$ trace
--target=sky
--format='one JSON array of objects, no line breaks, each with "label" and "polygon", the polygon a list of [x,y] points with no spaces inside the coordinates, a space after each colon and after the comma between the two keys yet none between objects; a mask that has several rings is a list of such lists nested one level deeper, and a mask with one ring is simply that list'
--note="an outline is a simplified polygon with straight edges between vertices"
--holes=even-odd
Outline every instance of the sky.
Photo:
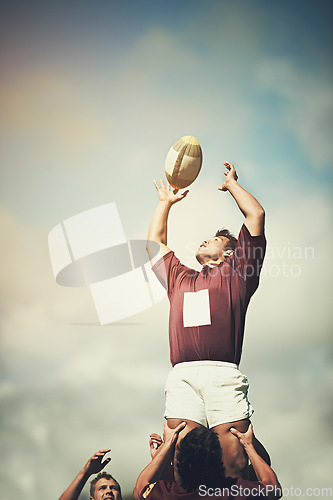
[{"label": "sky", "polygon": [[[158,196],[151,180],[163,177],[165,157],[172,144],[185,134],[195,136],[203,149],[203,166],[187,197],[172,209],[169,222],[168,244],[184,264],[195,267],[193,254],[199,243],[224,225],[237,234],[244,219],[229,194],[217,190],[223,179],[222,163],[226,160],[235,163],[241,185],[259,199],[266,212],[267,255],[259,287],[248,310],[241,369],[249,378],[255,433],[270,452],[273,467],[286,490],[333,487],[332,480],[332,270],[330,263],[332,243],[332,65],[331,2],[248,0],[121,1],[105,0],[37,1],[0,1],[0,58],[1,272],[1,425],[0,490],[2,500],[11,500],[14,494],[29,500],[50,500],[60,495],[89,457],[100,448],[111,447],[111,463],[107,468],[122,483],[124,494],[131,494],[137,475],[149,461],[148,437],[151,432],[163,432],[164,383],[169,371],[167,298],[141,313],[101,327],[88,289],[58,286],[53,276],[48,249],[48,233],[67,217],[115,201],[127,239],[145,239]],[[82,500],[89,498],[85,489]]]}]

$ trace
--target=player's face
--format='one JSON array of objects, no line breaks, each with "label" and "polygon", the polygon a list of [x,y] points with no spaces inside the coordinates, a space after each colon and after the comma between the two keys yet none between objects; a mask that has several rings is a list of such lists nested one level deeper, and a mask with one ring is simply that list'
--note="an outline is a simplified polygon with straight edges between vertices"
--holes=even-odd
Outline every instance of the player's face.
[{"label": "player's face", "polygon": [[90,500],[120,500],[121,498],[118,484],[112,479],[101,478],[97,482],[95,486],[95,490],[94,495]]},{"label": "player's face", "polygon": [[222,236],[220,237],[214,237],[209,240],[204,240],[199,247],[197,251],[195,256],[199,263],[203,265],[210,261],[223,261],[224,259],[223,252],[224,254],[224,248],[228,241],[228,238]]}]

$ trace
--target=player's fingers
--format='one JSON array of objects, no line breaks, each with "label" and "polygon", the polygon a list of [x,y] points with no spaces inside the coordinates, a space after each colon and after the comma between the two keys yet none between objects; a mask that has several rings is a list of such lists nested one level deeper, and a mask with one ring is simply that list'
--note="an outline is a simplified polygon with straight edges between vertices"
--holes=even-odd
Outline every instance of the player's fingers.
[{"label": "player's fingers", "polygon": [[175,188],[173,191],[174,194],[177,194],[179,190],[178,188]]},{"label": "player's fingers", "polygon": [[93,456],[92,458],[96,459],[100,457],[103,457],[104,455],[104,453],[100,451],[98,452],[96,452]]},{"label": "player's fingers", "polygon": [[161,442],[156,440],[152,440],[150,444],[150,448],[152,449],[156,449],[163,443]]},{"label": "player's fingers", "polygon": [[160,437],[161,436],[150,436],[150,441],[159,442],[157,441],[162,441]]},{"label": "player's fingers", "polygon": [[152,441],[157,444],[158,444],[158,445],[162,443],[162,439],[159,437],[157,438],[152,438]]},{"label": "player's fingers", "polygon": [[189,190],[187,190],[181,195],[184,197],[188,194]]},{"label": "player's fingers", "polygon": [[239,437],[241,434],[238,430],[234,428],[230,428],[230,432],[236,436]]},{"label": "player's fingers", "polygon": [[163,179],[160,179],[160,182],[163,189],[165,189],[165,185]]},{"label": "player's fingers", "polygon": [[162,440],[161,436],[156,433],[152,433],[150,436],[151,438],[158,439]]},{"label": "player's fingers", "polygon": [[106,466],[111,460],[111,458],[107,458],[107,459],[104,460],[106,461],[101,462],[101,468],[100,470]]},{"label": "player's fingers", "polygon": [[155,181],[157,180],[153,180],[153,182],[155,186],[156,189],[159,190],[159,186],[157,182]]},{"label": "player's fingers", "polygon": [[186,422],[181,422],[174,430],[177,434],[186,427],[187,423],[186,425]]},{"label": "player's fingers", "polygon": [[102,453],[98,453],[95,458],[97,460],[102,461],[106,454],[107,453],[111,450],[108,450]]}]

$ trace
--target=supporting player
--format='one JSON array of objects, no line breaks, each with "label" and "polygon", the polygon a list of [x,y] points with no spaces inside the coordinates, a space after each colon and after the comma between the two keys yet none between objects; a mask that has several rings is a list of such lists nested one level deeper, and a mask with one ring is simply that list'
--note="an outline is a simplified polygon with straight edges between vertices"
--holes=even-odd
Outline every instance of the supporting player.
[{"label": "supporting player", "polygon": [[211,429],[199,427],[193,429],[184,436],[177,445],[176,455],[175,476],[175,481],[166,481],[163,477],[163,470],[173,456],[178,435],[184,427],[184,423],[179,424],[175,429],[170,429],[166,423],[164,427],[163,442],[159,436],[158,447],[153,456],[152,460],[139,475],[133,492],[135,500],[174,500],[183,498],[187,500],[198,500],[203,497],[208,498],[232,498],[236,500],[253,500],[259,497],[277,500],[281,497],[281,487],[276,475],[269,465],[258,455],[253,444],[253,432],[251,423],[246,433],[241,433],[232,427],[231,432],[239,441],[252,464],[256,477],[255,481],[246,480],[241,478],[227,478],[224,473],[223,460],[223,455],[217,434]]},{"label": "supporting player", "polygon": [[113,500],[121,500],[122,498],[120,484],[114,479],[112,475],[106,472],[101,472],[104,467],[112,460],[109,457],[102,461],[110,449],[103,449],[96,452],[87,462],[58,500],[78,500],[79,497],[86,483],[92,474],[97,474],[90,484],[90,500],[100,500],[104,499]]},{"label": "supporting player", "polygon": [[[204,426],[214,429],[219,437],[223,452],[226,475],[233,477],[245,476],[247,468],[247,459],[238,439],[229,431],[232,426],[241,432],[246,432],[250,423],[249,418],[253,411],[247,397],[248,380],[238,369],[241,356],[246,312],[249,302],[259,283],[259,276],[266,248],[266,240],[264,234],[264,210],[258,201],[237,182],[238,177],[234,167],[230,162],[224,162],[226,179],[219,190],[229,192],[246,218],[237,239],[227,230],[218,231],[214,237],[203,241],[196,253],[196,258],[203,267],[199,272],[184,266],[167,246],[167,226],[169,213],[172,206],[184,198],[188,192],[179,193],[161,180],[160,185],[154,181],[159,197],[159,202],[152,219],[149,229],[147,247],[153,270],[162,284],[167,290],[170,303],[169,332],[170,356],[173,367],[166,382],[166,416],[169,427],[176,428],[182,420],[187,422],[186,430],[182,431],[181,436],[195,427]],[[259,441],[255,441],[258,452],[269,462],[268,454]],[[154,255],[154,241],[160,244],[159,254]],[[211,216],[207,202],[202,202],[207,216]]]}]

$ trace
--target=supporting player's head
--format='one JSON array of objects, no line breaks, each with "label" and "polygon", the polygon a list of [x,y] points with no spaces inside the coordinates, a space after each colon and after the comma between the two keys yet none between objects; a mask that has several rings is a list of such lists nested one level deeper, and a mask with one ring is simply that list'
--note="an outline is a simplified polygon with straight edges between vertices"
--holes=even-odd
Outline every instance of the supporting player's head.
[{"label": "supporting player's head", "polygon": [[223,261],[226,257],[232,253],[236,247],[237,241],[235,237],[228,229],[223,229],[216,232],[215,237],[209,240],[204,240],[199,247],[196,253],[196,258],[201,265],[205,265],[209,262],[218,264]]},{"label": "supporting player's head", "polygon": [[122,500],[121,492],[121,488],[118,482],[114,479],[112,475],[106,472],[101,472],[91,481],[90,486],[90,500],[100,500],[104,499],[113,500]]},{"label": "supporting player's head", "polygon": [[212,429],[208,429],[204,427],[197,427],[188,432],[185,436],[179,443],[177,447],[175,464],[176,470],[176,478],[181,484],[184,489],[189,492],[197,490],[201,484],[209,487],[217,487],[221,482],[224,477],[224,469],[222,461],[222,451],[217,434]]}]

